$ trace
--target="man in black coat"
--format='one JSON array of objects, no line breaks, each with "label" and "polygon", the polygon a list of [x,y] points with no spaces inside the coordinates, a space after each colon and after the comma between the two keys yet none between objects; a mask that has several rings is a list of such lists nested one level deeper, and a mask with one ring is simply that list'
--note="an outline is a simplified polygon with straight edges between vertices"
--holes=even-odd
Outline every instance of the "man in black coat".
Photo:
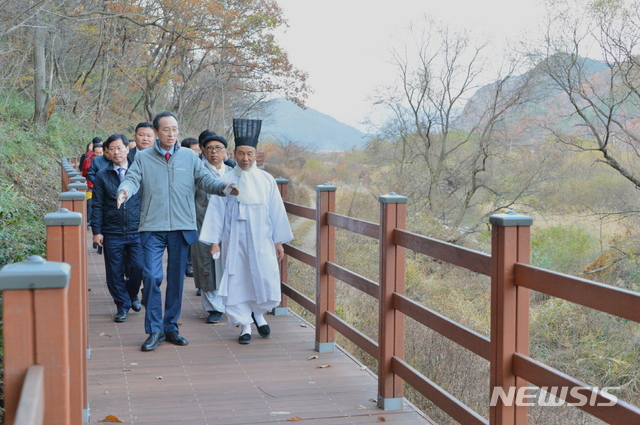
[{"label": "man in black coat", "polygon": [[117,207],[117,189],[131,163],[127,158],[129,150],[126,136],[119,134],[113,134],[103,143],[104,149],[109,151],[111,159],[109,165],[97,172],[94,183],[92,220],[93,242],[98,245],[104,247],[104,255],[107,285],[118,311],[114,318],[115,322],[126,322],[129,309],[140,312],[141,306],[138,294],[142,281],[142,248],[138,231],[141,207],[141,194],[137,193],[120,208]]}]

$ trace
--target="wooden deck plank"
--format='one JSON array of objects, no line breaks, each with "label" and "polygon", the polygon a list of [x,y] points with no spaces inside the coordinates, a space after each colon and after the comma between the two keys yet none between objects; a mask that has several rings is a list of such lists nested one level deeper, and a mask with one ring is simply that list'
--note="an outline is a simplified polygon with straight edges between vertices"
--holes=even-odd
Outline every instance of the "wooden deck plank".
[{"label": "wooden deck plank", "polygon": [[281,423],[296,417],[319,424],[359,424],[384,422],[410,424],[426,424],[433,423],[407,403],[402,411],[384,411],[376,407],[377,380],[370,372],[339,350],[332,353],[318,353],[314,351],[314,330],[294,314],[267,317],[273,332],[271,338],[261,338],[255,331],[251,345],[241,345],[237,343],[238,330],[223,323],[213,325],[204,323],[206,313],[202,310],[200,297],[196,297],[192,278],[186,278],[180,331],[190,341],[187,347],[176,347],[164,341],[154,352],[141,352],[140,347],[146,338],[143,312],[130,312],[126,323],[113,323],[115,307],[106,287],[102,257],[89,249],[89,340],[91,352],[87,375],[91,422],[96,422],[111,414],[128,424],[258,424]]}]

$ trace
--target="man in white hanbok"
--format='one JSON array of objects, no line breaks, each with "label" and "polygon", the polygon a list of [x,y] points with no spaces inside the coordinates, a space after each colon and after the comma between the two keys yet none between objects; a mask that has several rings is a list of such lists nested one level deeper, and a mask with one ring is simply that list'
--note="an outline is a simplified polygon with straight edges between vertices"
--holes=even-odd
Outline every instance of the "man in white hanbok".
[{"label": "man in white hanbok", "polygon": [[213,203],[213,197],[207,209],[200,234],[200,241],[211,245],[211,255],[216,256],[218,252],[224,269],[218,293],[223,297],[229,325],[242,327],[238,341],[243,345],[251,342],[251,324],[255,323],[259,334],[263,337],[268,337],[271,331],[264,317],[267,312],[280,304],[281,294],[278,261],[284,257],[283,243],[290,241],[293,237],[284,206],[274,178],[256,166],[258,136],[260,125],[260,120],[234,120],[235,149],[234,154],[238,165],[233,171],[225,173],[221,178],[225,183],[234,183],[238,188],[240,195],[217,199]]}]

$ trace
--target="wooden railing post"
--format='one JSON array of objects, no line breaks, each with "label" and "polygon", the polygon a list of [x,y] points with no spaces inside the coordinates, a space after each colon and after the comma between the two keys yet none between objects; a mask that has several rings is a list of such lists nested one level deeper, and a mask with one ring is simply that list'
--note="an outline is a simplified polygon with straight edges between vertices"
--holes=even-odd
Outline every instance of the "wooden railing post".
[{"label": "wooden railing post", "polygon": [[[288,283],[288,256],[286,253],[283,258],[279,263],[280,279],[282,283]],[[280,177],[275,179],[282,199],[283,201],[287,201],[288,187],[289,180]],[[286,315],[288,312],[288,298],[286,295],[282,294],[280,306],[272,310],[274,315]]]},{"label": "wooden railing post", "polygon": [[[69,258],[64,254],[61,260],[67,262],[72,265],[73,274],[70,286],[70,308],[78,313],[71,330],[70,336],[72,340],[72,346],[82,347],[80,351],[71,353],[74,366],[78,368],[79,378],[78,384],[82,394],[82,400],[85,422],[88,422],[89,408],[87,394],[88,390],[86,377],[87,361],[90,357],[88,333],[88,247],[84,229],[87,222],[86,213],[86,193],[72,188],[69,192],[61,193],[59,197],[62,208],[82,215],[82,224],[78,226],[80,237],[79,242],[80,246],[79,251],[80,255],[76,258]],[[81,354],[80,358],[76,359],[75,356]]]},{"label": "wooden railing post", "polygon": [[[59,261],[67,263],[71,266],[71,273],[68,290],[68,309],[74,313],[73,319],[69,323],[69,338],[68,353],[70,361],[70,379],[73,384],[70,390],[71,420],[72,424],[88,422],[88,410],[86,374],[87,342],[87,309],[86,305],[87,295],[86,270],[86,240],[82,213],[69,211],[66,207],[45,216],[44,221],[47,228],[47,258],[54,261]],[[62,203],[77,202],[82,202],[65,200]],[[61,199],[65,198],[66,194],[61,194]]]},{"label": "wooden railing post", "polygon": [[492,225],[491,307],[491,346],[490,369],[490,393],[495,405],[490,407],[490,425],[527,425],[527,405],[517,406],[515,401],[508,406],[493,394],[497,391],[503,391],[505,395],[514,390],[517,395],[519,388],[528,386],[527,382],[515,376],[513,372],[513,354],[517,352],[529,355],[529,305],[530,293],[528,289],[516,286],[514,282],[514,266],[516,262],[528,264],[530,257],[530,228],[533,218],[511,212],[491,216],[489,220]]},{"label": "wooden railing post", "polygon": [[66,425],[79,422],[71,422],[70,397],[69,353],[68,286],[70,275],[70,265],[63,263],[47,261],[37,256],[31,256],[25,262],[6,265],[0,271],[0,287],[3,291],[3,310],[5,423],[14,424],[21,393],[28,369],[35,364],[44,366],[45,410],[48,424]]},{"label": "wooden railing post", "polygon": [[61,187],[60,191],[62,192],[66,190],[68,185],[70,184],[70,178],[76,176],[80,176],[80,173],[73,168],[70,164],[63,162],[61,166]]},{"label": "wooden railing post", "polygon": [[335,312],[335,279],[327,273],[327,262],[335,262],[335,227],[328,225],[327,212],[335,212],[335,195],[336,187],[327,184],[316,186],[316,334],[315,349],[319,352],[330,352],[335,350],[335,331],[326,322],[325,312]]},{"label": "wooden railing post", "polygon": [[379,249],[380,253],[379,264],[379,350],[378,373],[378,406],[385,410],[402,410],[404,406],[404,381],[393,372],[391,366],[393,356],[404,359],[404,315],[393,308],[393,293],[405,294],[405,248],[396,245],[394,241],[394,229],[406,229],[406,208],[407,198],[393,193],[379,197],[380,207],[380,236]]}]

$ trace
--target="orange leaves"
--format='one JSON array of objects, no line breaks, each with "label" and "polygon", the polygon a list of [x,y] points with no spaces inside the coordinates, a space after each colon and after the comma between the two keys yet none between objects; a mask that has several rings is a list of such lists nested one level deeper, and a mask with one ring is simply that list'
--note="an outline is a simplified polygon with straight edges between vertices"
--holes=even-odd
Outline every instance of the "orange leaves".
[{"label": "orange leaves", "polygon": [[103,419],[98,421],[98,422],[103,423],[125,423],[117,417],[113,415],[108,415]]}]

